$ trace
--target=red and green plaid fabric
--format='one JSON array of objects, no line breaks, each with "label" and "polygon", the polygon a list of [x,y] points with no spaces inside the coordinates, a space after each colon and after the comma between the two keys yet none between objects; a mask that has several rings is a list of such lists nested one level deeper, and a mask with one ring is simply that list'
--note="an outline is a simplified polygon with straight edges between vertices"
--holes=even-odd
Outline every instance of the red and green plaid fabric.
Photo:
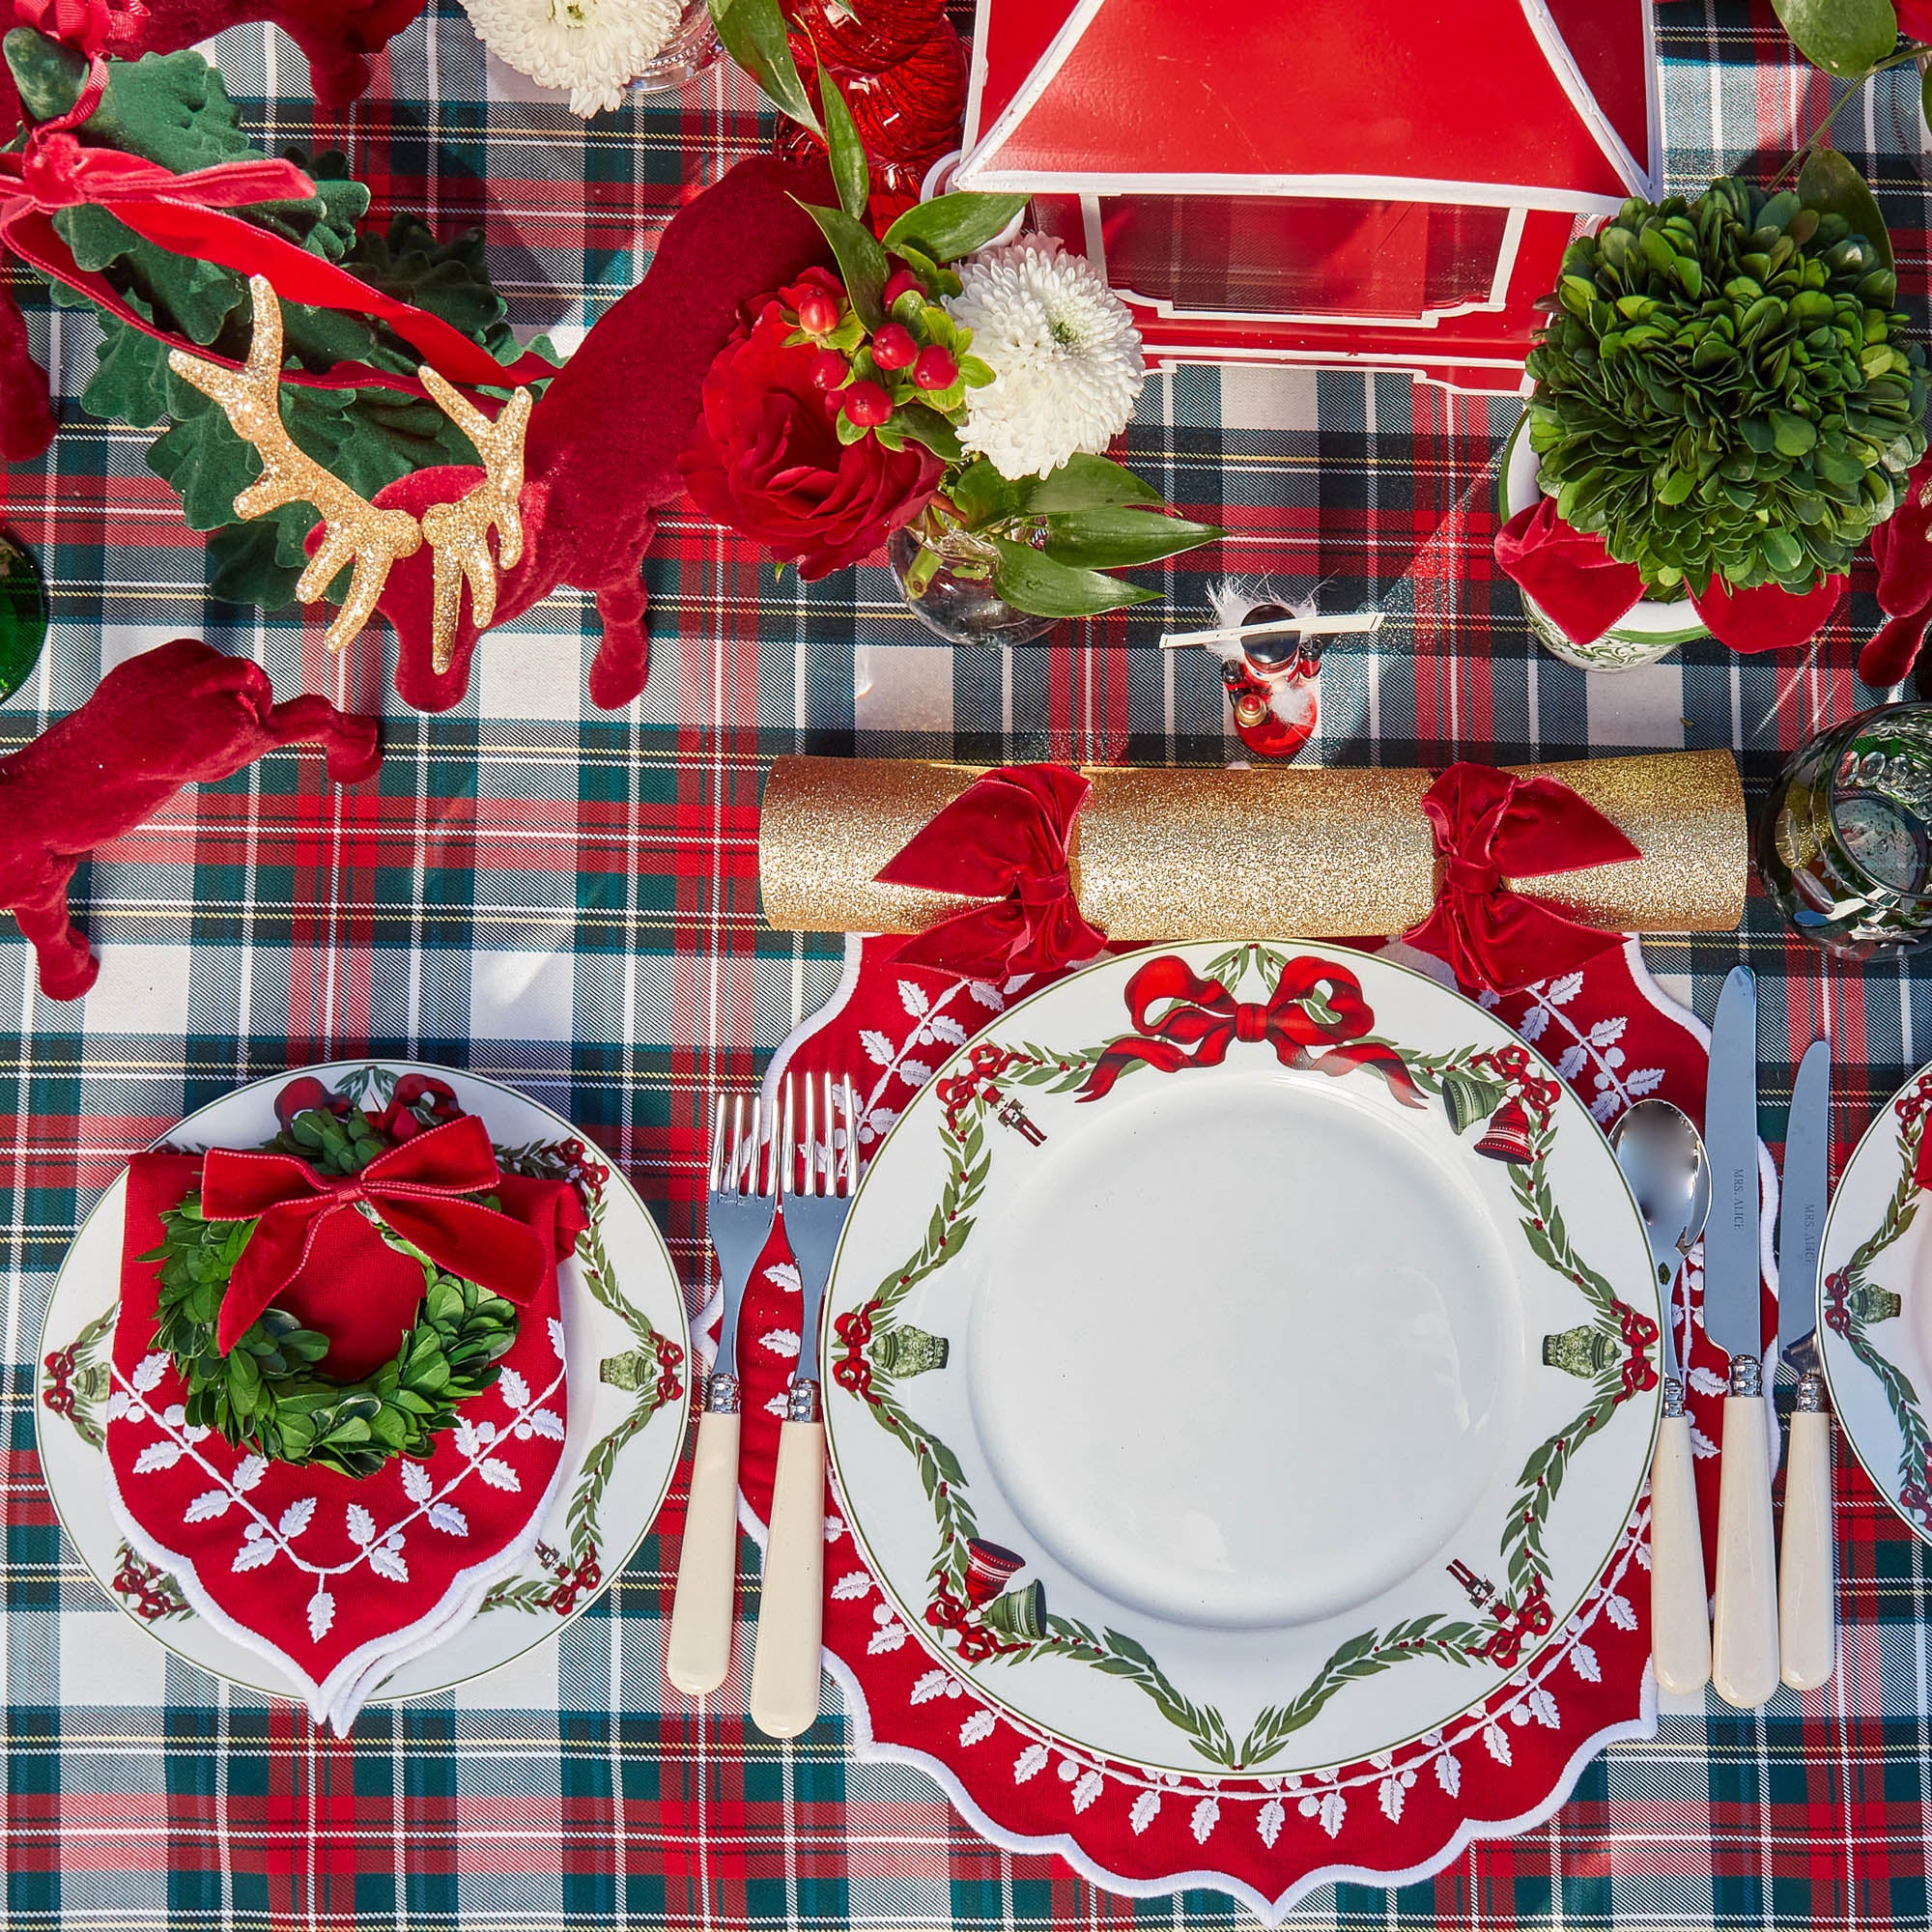
[{"label": "red and green plaid fabric", "polygon": [[[1402,764],[1734,746],[1754,792],[1811,729],[1876,700],[1849,668],[1877,620],[1868,566],[1813,657],[1738,660],[1707,644],[1653,668],[1589,680],[1533,646],[1514,589],[1492,567],[1494,460],[1518,407],[1347,374],[1195,371],[1150,384],[1126,453],[1184,511],[1230,526],[1226,544],[1165,568],[1166,603],[1062,630],[1048,650],[944,650],[905,616],[881,564],[808,586],[688,511],[668,518],[647,565],[655,653],[649,689],[626,714],[589,713],[582,685],[595,624],[583,599],[562,593],[486,643],[467,705],[432,719],[389,708],[385,772],[367,796],[331,792],[313,753],[290,753],[196,793],[81,869],[75,900],[105,967],[83,1006],[38,1001],[20,943],[0,942],[0,1184],[7,1190],[6,1923],[203,1932],[392,1921],[465,1928],[1223,1924],[1249,1915],[1211,1892],[1134,1903],[1096,1891],[1049,1856],[1012,1856],[982,1843],[916,1770],[857,1761],[836,1696],[808,1739],[781,1747],[749,1726],[739,1674],[701,1712],[665,1689],[661,1661],[677,1504],[591,1612],[524,1662],[453,1695],[365,1712],[347,1744],[318,1736],[297,1707],[221,1686],[147,1640],[94,1586],[61,1537],[35,1462],[34,1360],[46,1297],[78,1220],[132,1151],[234,1083],[341,1053],[403,1054],[503,1078],[576,1120],[612,1152],[658,1210],[694,1295],[709,1271],[698,1211],[706,1122],[838,979],[837,943],[763,930],[754,869],[761,772],[780,752],[1216,763],[1233,754],[1213,662],[1154,647],[1164,624],[1203,617],[1211,576],[1267,576],[1276,590],[1391,613],[1373,646],[1330,653],[1314,760]],[[1825,1690],[1740,1716],[1716,1703],[1664,1715],[1656,1741],[1611,1747],[1550,1824],[1402,1890],[1328,1889],[1295,1908],[1295,1926],[1925,1926],[1932,1809],[1932,1666],[1924,1553],[1840,1456],[1843,1669]],[[486,62],[454,0],[442,0],[378,63],[378,86],[345,125],[314,122],[300,60],[262,28],[224,37],[219,64],[266,143],[344,144],[378,206],[488,228],[494,275],[527,330],[585,324],[636,280],[670,210],[768,133],[748,92],[718,75],[583,126]],[[222,606],[206,593],[203,547],[144,464],[145,436],[80,412],[94,325],[33,298],[30,322],[62,396],[63,432],[45,464],[0,472],[0,520],[44,559],[56,629],[40,673],[0,710],[0,744],[17,744],[87,696],[104,664],[181,633],[259,657],[278,685],[373,706],[389,684],[385,634],[328,661],[317,620]],[[1745,933],[1652,946],[1651,965],[1708,1016],[1721,974],[1743,955],[1762,980],[1765,1128],[1780,1133],[1792,1058],[1820,1026],[1834,1037],[1839,1155],[1932,1043],[1932,966],[1828,970],[1753,900]],[[1783,151],[1829,101],[1828,82],[1795,64],[1765,0],[1676,0],[1658,9],[1671,185]],[[1916,72],[1905,69],[1836,123],[1891,221],[1906,306],[1924,311],[1928,206]]]}]

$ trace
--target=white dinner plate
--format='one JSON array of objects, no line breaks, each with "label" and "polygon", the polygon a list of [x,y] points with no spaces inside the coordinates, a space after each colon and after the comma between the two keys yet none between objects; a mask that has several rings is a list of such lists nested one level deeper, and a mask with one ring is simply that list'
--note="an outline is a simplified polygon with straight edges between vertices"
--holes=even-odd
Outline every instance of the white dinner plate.
[{"label": "white dinner plate", "polygon": [[[649,1211],[609,1159],[590,1147],[588,1156],[607,1172],[576,1256],[558,1267],[570,1396],[562,1469],[541,1541],[524,1570],[493,1590],[478,1614],[440,1647],[402,1665],[369,1701],[382,1702],[446,1690],[512,1660],[583,1611],[627,1561],[668,1494],[683,1444],[689,1339],[684,1304],[668,1250]],[[119,1298],[126,1174],[104,1193],[75,1237],[50,1300],[42,1335],[35,1413],[42,1467],[64,1530],[103,1591],[158,1642],[220,1678],[286,1698],[291,1686],[270,1663],[219,1633],[185,1604],[170,1578],[130,1555],[108,1505],[102,1446],[108,1363]],[[294,1070],[244,1086],[191,1115],[163,1138],[173,1148],[259,1146],[275,1135],[274,1095],[299,1072],[380,1104],[398,1075],[419,1071],[449,1083],[464,1110],[482,1118],[501,1157],[587,1145],[566,1120],[509,1088],[452,1068],[357,1060]]]},{"label": "white dinner plate", "polygon": [[1044,1737],[1156,1772],[1282,1774],[1355,1761],[1438,1727],[1523,1666],[1570,1616],[1608,1563],[1646,1476],[1658,1407],[1656,1291],[1638,1213],[1602,1133],[1544,1060],[1482,1009],[1414,972],[1340,948],[1287,943],[1178,949],[1102,961],[1010,1009],[939,1072],[887,1135],[854,1204],[826,1298],[827,1428],[841,1500],[869,1561],[905,1621],[951,1667]]},{"label": "white dinner plate", "polygon": [[1919,1538],[1932,1544],[1932,1431],[1925,1406],[1932,1397],[1932,1296],[1925,1277],[1932,1264],[1932,1224],[1919,1215],[1916,1170],[1932,1096],[1932,1065],[1921,1068],[1895,1093],[1858,1144],[1830,1207],[1821,1252],[1817,1332],[1833,1412],[1873,1485]]}]

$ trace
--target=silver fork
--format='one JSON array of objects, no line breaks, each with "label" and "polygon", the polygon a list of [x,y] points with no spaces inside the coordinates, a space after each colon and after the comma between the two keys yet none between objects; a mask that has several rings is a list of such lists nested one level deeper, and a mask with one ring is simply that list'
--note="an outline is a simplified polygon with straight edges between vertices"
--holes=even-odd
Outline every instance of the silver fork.
[{"label": "silver fork", "polygon": [[[856,1096],[849,1076],[838,1083],[846,1136],[838,1151],[832,1075],[804,1079],[802,1106],[791,1080],[784,1082],[778,1139],[784,1226],[801,1284],[800,1353],[791,1381],[777,1463],[751,1686],[751,1715],[759,1727],[773,1737],[789,1738],[808,1730],[818,1716],[823,1606],[824,1446],[818,1381],[820,1315],[831,1267],[858,1182]],[[792,1191],[793,1121],[803,1118],[802,1185]],[[826,1145],[818,1143],[821,1106]]]},{"label": "silver fork", "polygon": [[750,1272],[768,1237],[776,1215],[780,1165],[775,1139],[770,1159],[761,1151],[764,1107],[759,1096],[739,1094],[717,1100],[707,1179],[707,1233],[719,1264],[723,1299],[720,1342],[698,1424],[684,1537],[680,1550],[665,1669],[671,1685],[692,1695],[704,1694],[722,1686],[729,1668],[737,1555],[736,1511],[741,1408],[736,1351],[739,1314]]}]

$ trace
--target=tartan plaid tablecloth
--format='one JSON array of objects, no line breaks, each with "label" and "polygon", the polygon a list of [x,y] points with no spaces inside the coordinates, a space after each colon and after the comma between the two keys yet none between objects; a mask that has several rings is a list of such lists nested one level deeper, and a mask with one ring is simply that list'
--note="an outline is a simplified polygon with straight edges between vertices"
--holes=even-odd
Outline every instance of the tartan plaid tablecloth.
[{"label": "tartan plaid tablecloth", "polygon": [[[595,620],[572,591],[487,641],[467,705],[432,719],[388,706],[386,768],[370,796],[333,793],[313,753],[289,753],[182,799],[81,871],[74,897],[104,963],[84,1006],[39,1001],[22,944],[0,941],[0,1185],[6,1189],[6,1922],[93,1932],[397,1922],[465,1928],[1202,1924],[1248,1918],[1216,1893],[1132,1902],[980,1840],[917,1771],[855,1761],[838,1706],[797,1746],[776,1746],[748,1725],[741,1674],[699,1714],[662,1684],[672,1539],[648,1538],[595,1609],[520,1663],[457,1694],[365,1712],[349,1743],[319,1737],[297,1707],[221,1686],[147,1641],[90,1581],[58,1531],[35,1461],[34,1358],[48,1291],[79,1219],[132,1151],[235,1083],[338,1054],[409,1055],[505,1079],[576,1120],[617,1157],[660,1215],[694,1297],[710,1268],[696,1208],[712,1095],[745,1082],[838,978],[837,943],[762,930],[754,872],[760,775],[780,752],[1218,763],[1232,754],[1213,662],[1153,647],[1168,617],[1204,616],[1209,572],[1392,613],[1373,647],[1331,653],[1314,758],[1335,763],[1559,757],[1651,747],[1735,746],[1755,798],[1790,747],[1876,698],[1849,668],[1877,617],[1868,566],[1813,657],[1738,660],[1708,644],[1654,668],[1590,681],[1536,648],[1491,554],[1494,459],[1519,407],[1344,374],[1197,371],[1149,384],[1128,457],[1187,512],[1230,526],[1225,546],[1167,568],[1168,604],[1064,629],[1048,651],[946,651],[904,616],[883,566],[807,587],[691,513],[668,517],[647,565],[655,658],[645,696],[625,714],[589,713],[582,687]],[[1714,1702],[1664,1711],[1656,1742],[1612,1747],[1550,1824],[1399,1891],[1331,1887],[1295,1908],[1295,1926],[1925,1926],[1932,1809],[1932,1663],[1924,1558],[1842,1453],[1837,1473],[1846,1665],[1825,1690],[1741,1716]],[[583,126],[486,61],[453,0],[442,0],[379,62],[378,87],[346,124],[317,124],[294,50],[262,28],[224,37],[219,64],[263,140],[344,144],[378,206],[488,228],[493,268],[520,327],[581,327],[632,284],[679,198],[767,138],[747,90],[720,75]],[[259,657],[278,685],[374,707],[388,690],[385,633],[331,664],[317,621],[222,606],[205,592],[203,546],[143,462],[147,437],[80,412],[93,325],[36,300],[30,320],[64,398],[62,434],[45,464],[0,472],[0,518],[45,561],[56,629],[38,676],[0,711],[0,744],[17,744],[83,698],[106,665],[181,633]],[[1932,1051],[1932,964],[1828,971],[1754,900],[1744,934],[1654,945],[1651,966],[1708,1018],[1721,975],[1742,955],[1762,977],[1765,1130],[1780,1135],[1794,1052],[1821,1026],[1835,1039],[1838,1158],[1893,1087]],[[1659,8],[1671,185],[1782,149],[1829,101],[1828,83],[1795,65],[1767,5],[1702,0]],[[1926,304],[1927,159],[1909,69],[1837,123],[1890,219],[1907,306]]]}]

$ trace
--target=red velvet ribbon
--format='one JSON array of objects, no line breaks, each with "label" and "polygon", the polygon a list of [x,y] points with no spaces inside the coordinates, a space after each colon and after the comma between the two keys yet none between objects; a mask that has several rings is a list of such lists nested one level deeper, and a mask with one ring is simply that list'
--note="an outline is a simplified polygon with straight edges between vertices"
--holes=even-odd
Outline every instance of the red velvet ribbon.
[{"label": "red velvet ribbon", "polygon": [[1877,598],[1889,619],[1863,646],[1857,665],[1861,682],[1879,691],[1902,682],[1918,655],[1932,612],[1932,507],[1923,499],[1932,487],[1932,458],[1918,465],[1908,478],[1899,508],[1871,533],[1871,552],[1878,568]]},{"label": "red velvet ribbon", "polygon": [[[1401,1057],[1381,1042],[1362,1038],[1374,1026],[1374,1015],[1353,974],[1336,963],[1310,957],[1291,959],[1266,1003],[1240,1001],[1217,980],[1199,977],[1179,955],[1161,955],[1135,972],[1124,995],[1135,1033],[1110,1043],[1092,1069],[1078,1095],[1081,1102],[1099,1098],[1132,1065],[1145,1064],[1164,1072],[1221,1064],[1236,1041],[1270,1046],[1282,1065],[1339,1074],[1363,1066],[1380,1074],[1400,1100],[1414,1106],[1425,1105]],[[1309,1049],[1319,1044],[1333,1049],[1317,1055]],[[1311,1007],[1321,1008],[1329,1017],[1319,1017]]]},{"label": "red velvet ribbon", "polygon": [[981,775],[923,827],[877,875],[878,882],[996,901],[957,913],[906,941],[894,955],[902,963],[935,968],[967,978],[998,980],[1011,975],[1047,972],[1098,954],[1107,936],[1081,917],[1070,881],[1070,838],[1075,817],[1091,787],[1081,773],[1060,765],[1005,766]]},{"label": "red velvet ribbon", "polygon": [[[1601,535],[1576,530],[1557,515],[1555,498],[1543,497],[1510,520],[1496,535],[1493,552],[1500,566],[1574,642],[1584,645],[1602,637],[1647,593],[1638,568],[1612,559]],[[1849,578],[1834,575],[1802,595],[1773,584],[1732,591],[1716,576],[1705,589],[1690,591],[1689,603],[1716,639],[1745,654],[1799,645],[1809,639],[1830,617],[1849,587]]]},{"label": "red velvet ribbon", "polygon": [[294,1156],[267,1151],[211,1149],[204,1162],[201,1204],[208,1219],[258,1221],[234,1268],[217,1319],[216,1345],[224,1354],[299,1273],[327,1216],[368,1206],[377,1218],[445,1270],[526,1306],[541,1289],[547,1264],[543,1242],[533,1229],[462,1196],[489,1192],[502,1180],[485,1124],[467,1114],[394,1147],[353,1177],[323,1176]]},{"label": "red velvet ribbon", "polygon": [[[93,116],[105,86],[106,64],[97,55],[80,96],[68,113],[33,128],[20,154],[0,155],[0,245],[151,337],[233,368],[239,364],[166,331],[138,314],[100,273],[81,269],[49,218],[59,210],[81,205],[104,206],[136,234],[169,252],[195,257],[243,275],[266,275],[283,299],[313,307],[365,314],[385,322],[449,382],[467,386],[503,388],[555,375],[553,365],[528,353],[508,366],[440,318],[385,295],[338,266],[223,211],[266,202],[306,199],[316,193],[312,182],[291,163],[265,158],[224,164],[180,176],[136,156],[82,144],[73,131]],[[325,388],[382,386],[423,395],[419,380],[346,361],[322,378],[289,370],[285,381]]]},{"label": "red velvet ribbon", "polygon": [[1404,936],[1409,943],[1446,960],[1463,983],[1505,992],[1569,970],[1622,942],[1622,936],[1583,924],[1510,889],[1507,879],[1542,876],[1638,859],[1642,852],[1616,826],[1567,785],[1548,777],[1520,778],[1476,762],[1448,767],[1422,798],[1439,864],[1435,908]]}]

